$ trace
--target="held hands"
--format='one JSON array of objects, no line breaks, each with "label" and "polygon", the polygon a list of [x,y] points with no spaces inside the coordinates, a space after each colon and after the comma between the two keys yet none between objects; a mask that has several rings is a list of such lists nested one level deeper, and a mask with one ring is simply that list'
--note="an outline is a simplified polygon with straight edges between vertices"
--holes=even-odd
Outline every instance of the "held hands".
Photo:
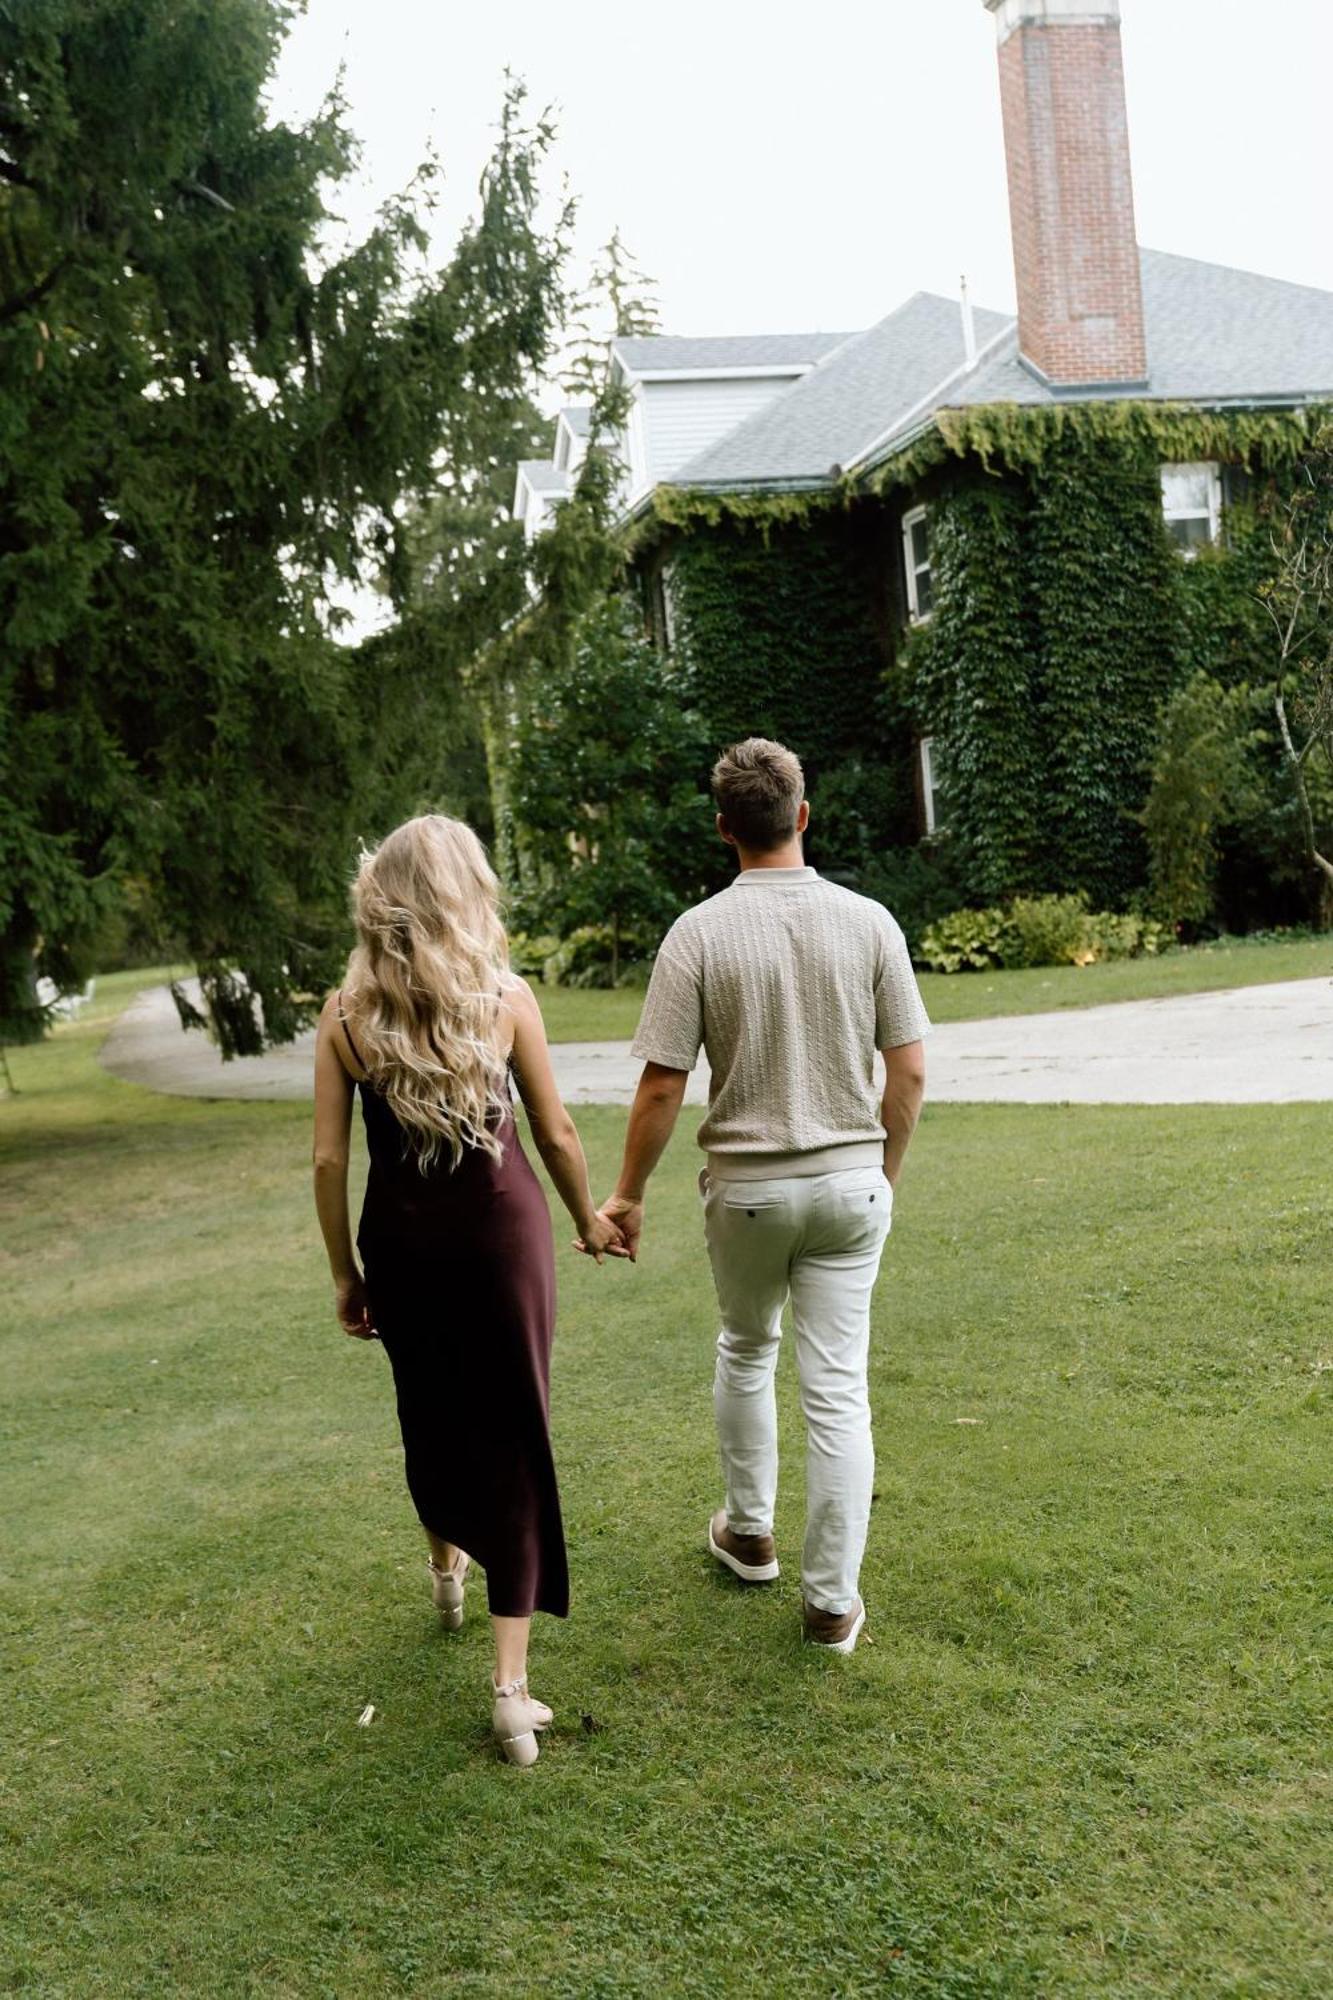
[{"label": "held hands", "polygon": [[600,1213],[618,1232],[623,1248],[617,1253],[636,1262],[644,1217],[644,1205],[642,1199],[634,1200],[616,1193],[603,1202]]},{"label": "held hands", "polygon": [[371,1310],[363,1279],[358,1274],[335,1283],[335,1313],[342,1331],[350,1337],[366,1340],[376,1339],[378,1335],[372,1319]]},{"label": "held hands", "polygon": [[573,1248],[592,1257],[600,1266],[605,1256],[625,1258],[632,1254],[625,1245],[620,1227],[603,1213],[593,1212],[574,1241]]}]

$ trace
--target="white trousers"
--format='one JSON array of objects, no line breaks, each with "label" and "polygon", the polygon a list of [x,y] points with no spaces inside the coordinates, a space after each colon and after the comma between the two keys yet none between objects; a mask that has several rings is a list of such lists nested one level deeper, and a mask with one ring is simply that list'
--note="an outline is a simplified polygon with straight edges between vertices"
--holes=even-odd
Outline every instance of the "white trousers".
[{"label": "white trousers", "polygon": [[871,1296],[891,1222],[892,1189],[878,1166],[835,1173],[752,1183],[703,1177],[706,1237],[721,1314],[714,1387],[714,1403],[730,1525],[738,1535],[771,1534],[778,1474],[775,1374],[783,1311],[790,1297],[807,1444],[807,1514],[802,1566],[803,1595],[811,1606],[840,1615],[853,1607],[868,1528],[874,1469],[867,1375]]}]

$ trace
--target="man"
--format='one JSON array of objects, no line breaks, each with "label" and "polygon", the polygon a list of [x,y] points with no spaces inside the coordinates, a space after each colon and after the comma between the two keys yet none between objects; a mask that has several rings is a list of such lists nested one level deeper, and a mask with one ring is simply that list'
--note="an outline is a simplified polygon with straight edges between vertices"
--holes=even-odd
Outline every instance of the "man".
[{"label": "man", "polygon": [[[726,751],[712,773],[718,832],[739,856],[739,875],[727,889],[681,916],[662,943],[632,1051],[646,1063],[632,1108],[618,1188],[603,1207],[637,1255],[646,1185],[670,1138],[701,1043],[711,1068],[710,1105],[699,1131],[706,1238],[721,1314],[713,1400],[725,1482],[725,1506],[709,1523],[709,1550],[745,1583],[767,1582],[779,1574],[772,1529],[778,1467],[774,1378],[783,1310],[790,1297],[807,1434],[807,1520],[802,1567],[805,1628],[810,1639],[844,1654],[853,1651],[866,1616],[858,1585],[870,1511],[874,1464],[867,1382],[870,1303],[898,1181],[925,1090],[922,1040],[929,1027],[901,930],[882,905],[827,882],[804,863],[802,840],[809,815],[797,756],[775,742],[753,737]],[[882,1098],[873,1080],[876,1049],[887,1066]]]}]

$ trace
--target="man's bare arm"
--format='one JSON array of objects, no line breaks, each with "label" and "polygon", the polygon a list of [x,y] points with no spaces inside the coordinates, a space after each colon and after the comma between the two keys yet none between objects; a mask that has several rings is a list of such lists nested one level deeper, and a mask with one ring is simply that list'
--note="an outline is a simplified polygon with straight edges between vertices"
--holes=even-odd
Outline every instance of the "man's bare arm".
[{"label": "man's bare arm", "polygon": [[629,1118],[622,1166],[615,1193],[603,1204],[601,1212],[620,1227],[632,1258],[636,1256],[642,1225],[643,1200],[647,1182],[659,1162],[673,1132],[685,1094],[689,1072],[647,1062],[642,1073]]},{"label": "man's bare arm", "polygon": [[924,1043],[918,1041],[882,1051],[887,1074],[881,1108],[881,1119],[885,1128],[884,1171],[891,1184],[896,1188],[908,1148],[920,1114],[925,1084],[925,1062]]}]

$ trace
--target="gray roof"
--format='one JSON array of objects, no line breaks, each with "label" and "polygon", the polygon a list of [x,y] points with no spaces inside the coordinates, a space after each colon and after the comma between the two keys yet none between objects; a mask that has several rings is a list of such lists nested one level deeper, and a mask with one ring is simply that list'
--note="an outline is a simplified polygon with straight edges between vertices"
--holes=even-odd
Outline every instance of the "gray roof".
[{"label": "gray roof", "polygon": [[[917,432],[937,410],[1003,402],[1035,405],[1104,398],[1115,391],[1077,392],[1051,390],[1019,359],[1016,323],[1012,316],[976,309],[978,364],[965,373],[959,303],[920,293],[868,332],[856,337],[676,474],[672,484],[721,488],[824,483],[836,467],[879,461]],[[1141,254],[1150,377],[1147,388],[1125,392],[1134,397],[1216,404],[1333,399],[1333,294],[1183,257],[1144,250]]]},{"label": "gray roof", "polygon": [[591,407],[587,405],[564,406],[557,415],[564,420],[575,437],[584,438],[589,435],[591,420]]},{"label": "gray roof", "polygon": [[[960,302],[920,292],[877,325],[848,341],[839,352],[678,472],[673,482],[682,486],[823,481],[835,466],[849,463],[895,420],[927,399],[965,365]],[[1006,316],[979,309],[975,315],[978,344],[983,346],[1013,323]]]},{"label": "gray roof", "polygon": [[674,336],[620,337],[613,342],[614,352],[632,372],[771,367],[776,369],[812,365],[851,337],[847,333],[817,332],[808,334],[754,335],[703,337]]},{"label": "gray roof", "polygon": [[[1165,253],[1141,251],[1149,372],[1148,390],[1129,394],[1212,405],[1230,402],[1296,402],[1333,397],[1333,293]],[[943,401],[949,407],[1008,400],[1043,404],[1070,400],[1069,392],[1052,391],[1018,361],[1016,333],[1006,350]]]},{"label": "gray roof", "polygon": [[555,467],[552,461],[531,459],[518,462],[517,472],[526,478],[529,484],[538,492],[554,491],[563,492],[568,490],[570,482],[568,473]]}]

